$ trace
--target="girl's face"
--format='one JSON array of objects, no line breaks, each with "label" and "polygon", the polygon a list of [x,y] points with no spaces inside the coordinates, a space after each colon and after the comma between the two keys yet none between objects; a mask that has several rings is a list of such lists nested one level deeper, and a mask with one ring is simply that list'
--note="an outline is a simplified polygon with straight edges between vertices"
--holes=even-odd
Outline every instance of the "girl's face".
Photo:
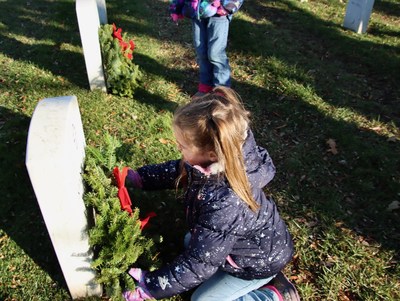
[{"label": "girl's face", "polygon": [[217,157],[214,151],[205,151],[189,143],[184,137],[181,130],[175,127],[174,132],[178,149],[182,153],[183,160],[187,162],[193,166],[198,165],[202,167],[206,167],[213,163],[217,161]]}]

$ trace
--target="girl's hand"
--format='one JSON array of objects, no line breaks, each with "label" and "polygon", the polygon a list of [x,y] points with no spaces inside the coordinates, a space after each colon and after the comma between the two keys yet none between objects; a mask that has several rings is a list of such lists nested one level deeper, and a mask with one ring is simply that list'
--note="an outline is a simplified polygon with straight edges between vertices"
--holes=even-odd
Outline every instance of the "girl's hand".
[{"label": "girl's hand", "polygon": [[139,268],[131,268],[128,272],[129,275],[141,284],[144,283],[143,275],[143,271]]},{"label": "girl's hand", "polygon": [[145,300],[154,299],[154,298],[144,291],[141,287],[137,287],[134,291],[125,291],[123,294],[124,299],[127,301],[141,301]]},{"label": "girl's hand", "polygon": [[128,272],[128,274],[138,282],[134,291],[126,291],[123,293],[123,297],[124,297],[126,301],[140,301],[144,300],[153,299],[153,298],[147,290],[146,290],[144,282],[144,272],[139,268],[131,268]]}]

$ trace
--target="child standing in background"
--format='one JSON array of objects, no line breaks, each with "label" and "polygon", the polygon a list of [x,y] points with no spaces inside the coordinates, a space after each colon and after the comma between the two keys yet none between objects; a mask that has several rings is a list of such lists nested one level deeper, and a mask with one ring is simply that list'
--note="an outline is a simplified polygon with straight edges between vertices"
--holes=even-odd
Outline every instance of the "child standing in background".
[{"label": "child standing in background", "polygon": [[216,87],[211,93],[193,100],[189,103],[177,109],[174,115],[173,128],[178,147],[183,158],[159,164],[143,166],[136,171],[129,169],[125,185],[149,190],[183,188],[186,217],[189,231],[185,238],[185,251],[167,265],[155,271],[144,271],[139,268],[131,268],[129,273],[138,283],[135,290],[124,292],[125,300],[132,301],[166,298],[196,288],[190,299],[196,301],[225,301],[229,300],[256,301],[300,300],[294,287],[281,272],[293,256],[293,243],[286,225],[280,216],[273,200],[264,194],[263,189],[274,177],[275,168],[267,151],[256,144],[253,134],[249,126],[248,112],[244,108],[238,97],[231,89],[224,87]]},{"label": "child standing in background", "polygon": [[175,22],[179,19],[185,17],[192,19],[193,41],[196,53],[197,62],[199,66],[199,79],[198,90],[194,97],[198,97],[210,92],[215,86],[223,86],[230,87],[231,83],[231,72],[227,55],[226,50],[228,40],[229,26],[233,14],[237,12],[241,6],[244,0],[171,0],[170,10],[172,18]]}]

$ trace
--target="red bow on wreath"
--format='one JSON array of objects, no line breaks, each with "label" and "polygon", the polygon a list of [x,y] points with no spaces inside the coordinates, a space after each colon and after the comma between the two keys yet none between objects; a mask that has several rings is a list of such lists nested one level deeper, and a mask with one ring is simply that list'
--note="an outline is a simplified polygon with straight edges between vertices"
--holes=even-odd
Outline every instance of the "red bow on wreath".
[{"label": "red bow on wreath", "polygon": [[[118,188],[118,197],[120,201],[121,207],[122,210],[127,211],[131,216],[132,214],[132,209],[131,207],[132,203],[128,192],[126,187],[125,186],[125,181],[128,171],[128,167],[124,167],[121,172],[120,172],[118,167],[115,167],[113,171],[114,176],[116,180]],[[150,218],[156,216],[155,212],[149,212],[144,219],[140,219],[140,223],[141,223],[140,227],[141,231],[147,224]]]}]

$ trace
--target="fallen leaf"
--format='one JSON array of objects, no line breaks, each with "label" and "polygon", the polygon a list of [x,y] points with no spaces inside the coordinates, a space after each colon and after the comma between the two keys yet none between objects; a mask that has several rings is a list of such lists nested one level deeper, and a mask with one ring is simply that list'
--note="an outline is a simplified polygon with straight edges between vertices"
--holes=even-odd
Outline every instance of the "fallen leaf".
[{"label": "fallen leaf", "polygon": [[382,131],[382,127],[379,126],[371,128],[373,131],[378,132]]},{"label": "fallen leaf", "polygon": [[318,250],[318,246],[316,242],[312,242],[309,247],[312,249],[317,250]]},{"label": "fallen leaf", "polygon": [[394,201],[390,203],[387,208],[388,211],[392,211],[400,208],[400,202],[398,201]]},{"label": "fallen leaf", "polygon": [[311,221],[307,223],[307,226],[310,227],[316,227],[314,226],[318,225],[319,222],[316,220],[312,221]]},{"label": "fallen leaf", "polygon": [[340,291],[339,290],[338,296],[338,300],[341,301],[348,301],[352,300],[346,295],[346,292]]},{"label": "fallen leaf", "polygon": [[338,154],[338,152],[336,142],[334,139],[330,138],[329,138],[326,143],[328,144],[329,148],[327,151],[332,153],[334,155]]},{"label": "fallen leaf", "polygon": [[162,138],[160,138],[159,141],[160,142],[163,144],[168,144],[169,142],[169,140]]}]

